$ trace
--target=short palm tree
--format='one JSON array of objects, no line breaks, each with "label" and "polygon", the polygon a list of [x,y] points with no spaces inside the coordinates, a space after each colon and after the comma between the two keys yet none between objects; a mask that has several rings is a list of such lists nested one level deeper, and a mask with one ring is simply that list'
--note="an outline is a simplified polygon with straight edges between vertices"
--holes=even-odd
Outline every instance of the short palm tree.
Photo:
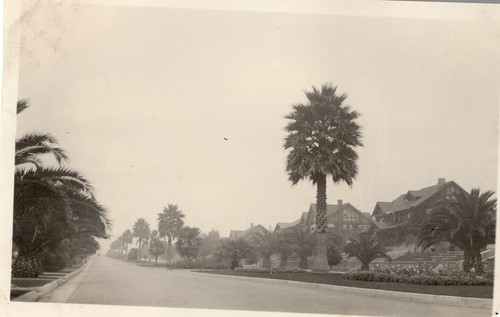
[{"label": "short palm tree", "polygon": [[329,267],[326,256],[326,235],[327,221],[326,216],[327,200],[326,191],[327,177],[331,177],[334,183],[346,182],[350,187],[358,171],[357,162],[358,155],[355,148],[362,145],[360,127],[355,120],[360,116],[358,112],[345,105],[347,94],[337,94],[337,88],[330,85],[323,85],[320,91],[314,87],[312,91],[306,93],[308,103],[294,105],[292,112],[285,117],[289,122],[285,129],[289,133],[286,138],[284,148],[289,150],[286,167],[290,180],[294,185],[306,178],[310,180],[317,186],[316,217],[316,229],[318,242],[315,254],[314,271],[323,272],[328,271]]},{"label": "short palm tree", "polygon": [[233,270],[240,265],[240,262],[252,252],[253,248],[247,241],[242,239],[234,240],[225,241],[219,246],[215,252],[214,256],[217,261],[224,262],[229,262],[231,270]]},{"label": "short palm tree", "polygon": [[468,272],[473,269],[480,274],[484,272],[481,255],[481,251],[489,245],[495,243],[496,215],[496,199],[491,197],[495,194],[490,191],[480,193],[480,189],[472,189],[470,193],[461,192],[450,199],[440,201],[428,222],[422,227],[417,240],[418,245],[425,249],[443,242],[448,242],[458,247],[464,251],[463,271]]},{"label": "short palm tree", "polygon": [[358,234],[358,237],[354,239],[350,239],[344,248],[344,252],[350,257],[356,257],[360,261],[362,265],[360,269],[362,271],[369,271],[369,264],[374,260],[378,258],[385,258],[391,260],[390,256],[386,254],[386,250],[379,243],[375,234],[370,229],[370,231]]},{"label": "short palm tree", "polygon": [[288,264],[288,258],[294,253],[295,249],[293,242],[290,236],[285,233],[287,232],[280,232],[277,236],[277,253],[279,254],[280,258],[280,267],[286,267]]},{"label": "short palm tree", "polygon": [[142,253],[143,242],[148,240],[150,235],[150,227],[148,222],[143,218],[140,218],[134,223],[133,228],[133,235],[138,238],[137,242],[139,247],[139,259],[142,259],[143,254]]},{"label": "short palm tree", "polygon": [[17,169],[15,173],[14,188],[14,206],[13,243],[19,248],[19,253],[13,265],[13,276],[37,276],[41,271],[41,266],[39,260],[40,255],[44,248],[64,239],[88,235],[98,237],[107,238],[107,229],[111,226],[106,211],[95,199],[91,194],[91,185],[76,172],[61,168],[39,168],[35,169]]},{"label": "short palm tree", "polygon": [[271,256],[277,252],[278,248],[278,241],[276,235],[269,231],[260,231],[262,232],[257,232],[251,237],[250,241],[253,245],[257,251],[262,257],[263,260],[262,265],[265,268],[271,268],[272,264],[271,260]]},{"label": "short palm tree", "polygon": [[305,269],[309,269],[309,263],[308,258],[313,254],[316,244],[316,240],[314,236],[314,233],[310,232],[307,228],[299,226],[294,228],[286,233],[293,245],[295,253],[299,258],[299,268]]}]

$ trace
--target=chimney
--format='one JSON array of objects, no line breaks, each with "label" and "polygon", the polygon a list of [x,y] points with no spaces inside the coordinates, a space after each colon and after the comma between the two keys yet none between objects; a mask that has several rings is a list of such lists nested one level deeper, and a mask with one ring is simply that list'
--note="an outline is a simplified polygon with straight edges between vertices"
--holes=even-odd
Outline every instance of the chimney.
[{"label": "chimney", "polygon": [[338,206],[341,206],[343,201],[341,200],[343,199],[338,199],[337,203],[338,201]]},{"label": "chimney", "polygon": [[250,224],[251,228],[255,225],[253,223]]},{"label": "chimney", "polygon": [[444,178],[438,178],[438,185],[443,185],[446,181],[446,179]]}]

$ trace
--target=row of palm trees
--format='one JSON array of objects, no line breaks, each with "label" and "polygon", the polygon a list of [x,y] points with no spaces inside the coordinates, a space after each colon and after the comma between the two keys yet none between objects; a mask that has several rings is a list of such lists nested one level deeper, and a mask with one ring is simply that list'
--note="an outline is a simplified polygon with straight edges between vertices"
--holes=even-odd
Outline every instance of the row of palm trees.
[{"label": "row of palm trees", "polygon": [[189,259],[196,258],[198,251],[201,246],[200,229],[195,227],[184,226],[184,220],[185,216],[176,204],[169,204],[168,207],[164,207],[162,212],[158,214],[158,230],[151,230],[149,223],[143,218],[139,218],[133,225],[132,231],[129,229],[125,230],[119,238],[111,243],[110,248],[110,253],[116,255],[128,255],[128,245],[133,243],[133,237],[137,238],[136,243],[138,247],[138,259],[144,258],[144,247],[148,247],[149,253],[155,257],[155,262],[157,262],[158,256],[164,255],[170,260],[173,256],[173,248],[175,248],[180,255]]},{"label": "row of palm trees", "polygon": [[[107,238],[111,223],[106,210],[96,199],[92,185],[83,175],[74,170],[67,167],[66,162],[68,158],[64,150],[60,147],[56,138],[49,134],[35,133],[29,133],[16,140],[15,151],[15,157],[13,231],[13,248],[17,253],[13,263],[12,274],[16,277],[36,277],[45,269],[61,269],[76,259],[81,259],[96,252],[100,248],[96,238]],[[17,104],[17,114],[29,108],[28,100],[20,100]]]},{"label": "row of palm trees", "polygon": [[[285,117],[288,121],[286,128],[288,134],[285,140],[284,147],[288,152],[286,167],[290,181],[295,185],[303,179],[310,179],[317,187],[316,204],[317,208],[316,219],[316,245],[314,265],[313,269],[318,272],[328,271],[326,244],[326,232],[327,226],[326,209],[327,205],[326,188],[328,176],[335,183],[345,182],[351,187],[358,172],[357,159],[357,148],[362,146],[362,137],[361,128],[356,122],[360,114],[345,104],[347,94],[337,94],[337,87],[325,83],[320,89],[313,87],[311,91],[306,91],[307,103],[293,104],[293,111]],[[495,243],[496,201],[493,197],[494,193],[489,191],[481,194],[479,189],[472,189],[470,193],[462,193],[449,200],[440,202],[428,221],[419,230],[418,245],[424,249],[443,242],[448,242],[464,250],[464,270],[469,272],[473,267],[476,272],[483,272],[481,252],[487,245]],[[376,240],[370,243],[377,244]]]}]

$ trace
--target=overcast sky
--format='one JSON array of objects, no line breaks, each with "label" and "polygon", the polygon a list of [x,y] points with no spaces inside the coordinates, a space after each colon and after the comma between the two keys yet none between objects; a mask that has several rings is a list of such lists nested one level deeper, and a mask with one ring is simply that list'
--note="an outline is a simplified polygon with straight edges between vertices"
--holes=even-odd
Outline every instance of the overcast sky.
[{"label": "overcast sky", "polygon": [[177,204],[186,216],[185,223],[207,232],[213,228],[226,237],[231,229],[245,230],[251,223],[274,227],[277,222],[292,222],[315,201],[315,187],[306,180],[292,187],[285,170],[286,154],[283,148],[285,117],[295,103],[305,102],[304,90],[330,82],[349,95],[347,103],[360,112],[364,146],[359,151],[359,173],[353,186],[328,184],[327,195],[329,204],[341,199],[366,212],[372,212],[377,201],[390,201],[406,191],[436,184],[439,177],[455,181],[465,189],[496,190],[498,139],[499,44],[490,29],[474,21],[462,21],[313,15],[81,5],[34,12],[30,24],[24,24],[19,98],[29,98],[32,107],[18,116],[18,136],[30,131],[52,132],[70,157],[68,165],[84,174],[95,185],[97,197],[109,210],[114,223],[113,234],[118,236],[141,216],[157,229],[157,214],[168,204]]}]

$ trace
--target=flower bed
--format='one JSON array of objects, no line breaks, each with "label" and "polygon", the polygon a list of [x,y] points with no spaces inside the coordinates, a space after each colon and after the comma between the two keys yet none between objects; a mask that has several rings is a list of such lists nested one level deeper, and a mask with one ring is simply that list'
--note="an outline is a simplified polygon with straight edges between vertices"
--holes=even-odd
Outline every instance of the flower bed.
[{"label": "flower bed", "polygon": [[441,266],[434,266],[427,264],[420,264],[418,265],[410,265],[406,266],[400,265],[393,266],[387,265],[376,265],[373,271],[363,271],[351,272],[344,274],[344,278],[352,280],[380,282],[405,283],[423,285],[493,285],[493,274],[478,275],[473,272],[467,273],[457,269],[449,268],[445,268]]}]

